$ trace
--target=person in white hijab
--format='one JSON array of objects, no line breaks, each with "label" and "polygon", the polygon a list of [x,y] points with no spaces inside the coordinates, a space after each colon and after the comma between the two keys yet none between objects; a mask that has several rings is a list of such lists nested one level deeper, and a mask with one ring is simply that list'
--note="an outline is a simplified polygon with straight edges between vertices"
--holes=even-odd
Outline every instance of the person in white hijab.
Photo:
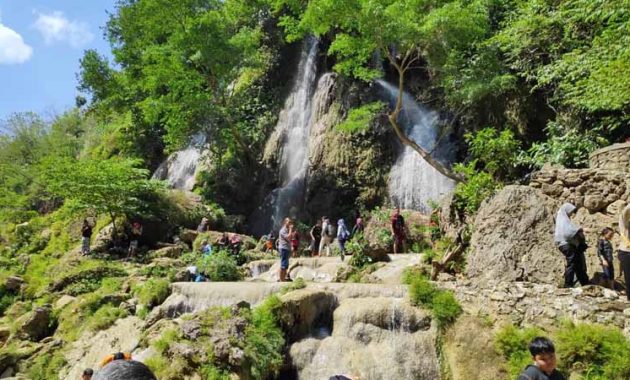
[{"label": "person in white hijab", "polygon": [[565,203],[560,208],[557,214],[555,227],[554,240],[559,249],[565,257],[566,263],[564,277],[564,287],[573,287],[576,275],[581,285],[586,285],[590,283],[586,270],[586,263],[584,255],[586,245],[582,229],[577,225],[571,221],[571,216],[576,212],[576,207],[569,203]]},{"label": "person in white hijab", "polygon": [[630,300],[630,203],[621,212],[619,220],[619,231],[621,238],[621,244],[620,244],[618,256],[622,270],[624,274],[627,300]]}]

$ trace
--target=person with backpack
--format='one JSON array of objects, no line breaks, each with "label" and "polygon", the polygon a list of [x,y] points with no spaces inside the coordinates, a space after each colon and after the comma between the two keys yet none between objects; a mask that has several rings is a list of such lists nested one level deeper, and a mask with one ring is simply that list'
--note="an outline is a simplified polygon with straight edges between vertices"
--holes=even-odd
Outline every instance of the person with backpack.
[{"label": "person with backpack", "polygon": [[556,222],[554,236],[554,240],[558,248],[565,258],[566,262],[564,277],[564,287],[569,288],[574,286],[576,276],[582,286],[587,285],[590,283],[586,270],[586,263],[584,253],[587,247],[583,229],[571,221],[571,217],[575,214],[577,208],[573,205],[569,203],[565,203],[559,208],[556,218]]},{"label": "person with backpack", "polygon": [[291,247],[292,257],[297,257],[298,255],[300,239],[300,236],[298,231],[294,224],[295,223],[291,223],[291,226],[290,226],[293,231],[290,238],[291,242]]},{"label": "person with backpack", "polygon": [[350,237],[350,233],[347,228],[343,219],[339,219],[338,221],[337,240],[339,245],[341,257],[341,260],[344,261],[345,257],[345,245],[347,241]]},{"label": "person with backpack", "polygon": [[90,254],[90,244],[91,236],[93,231],[93,227],[86,218],[85,220],[84,218],[83,224],[81,230],[82,237],[82,241],[81,254],[86,255]]},{"label": "person with backpack", "polygon": [[310,231],[311,241],[309,249],[312,256],[319,256],[319,249],[320,243],[322,236],[322,222],[319,218],[315,224]]},{"label": "person with backpack", "polygon": [[323,254],[325,247],[326,251],[326,256],[330,256],[330,246],[335,237],[336,233],[334,225],[332,225],[328,217],[323,217],[322,220],[323,221],[322,226],[322,237],[320,242],[319,251],[320,254]]},{"label": "person with backpack", "polygon": [[391,224],[390,228],[394,242],[393,247],[393,254],[404,253],[406,250],[406,238],[405,223],[404,218],[401,214],[398,206],[391,218]]}]

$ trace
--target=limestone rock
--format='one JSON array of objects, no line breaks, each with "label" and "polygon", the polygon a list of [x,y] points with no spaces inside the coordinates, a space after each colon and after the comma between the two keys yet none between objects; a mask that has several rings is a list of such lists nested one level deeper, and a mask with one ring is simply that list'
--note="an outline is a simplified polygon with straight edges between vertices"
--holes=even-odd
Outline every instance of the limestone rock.
[{"label": "limestone rock", "polygon": [[181,256],[182,252],[183,251],[181,246],[177,245],[169,245],[154,251],[150,251],[150,256],[153,258],[178,258]]},{"label": "limestone rock", "polygon": [[70,304],[76,300],[76,297],[71,296],[67,295],[63,295],[56,301],[54,306],[54,310],[59,310]]},{"label": "limestone rock", "polygon": [[523,280],[545,283],[555,283],[561,280],[564,267],[564,259],[553,242],[553,235],[556,209],[560,206],[557,202],[533,188],[525,186],[507,186],[493,197],[482,204],[475,219],[475,227],[471,240],[471,251],[467,259],[467,275],[482,283],[492,280],[518,281]]},{"label": "limestone rock", "polygon": [[17,276],[10,276],[6,279],[5,284],[5,289],[8,291],[15,292],[19,292],[20,289],[24,281],[21,277]]},{"label": "limestone rock", "polygon": [[7,327],[0,327],[0,346],[2,346],[8,339],[11,333],[10,329]]},{"label": "limestone rock", "polygon": [[309,289],[300,289],[286,294],[282,297],[281,322],[290,332],[289,337],[289,341],[295,341],[307,335],[312,329],[315,322],[331,318],[331,312],[336,304],[336,299],[334,293]]},{"label": "limestone rock", "polygon": [[37,307],[37,308],[19,320],[18,321],[18,334],[20,337],[34,341],[39,341],[53,333],[52,309],[48,306]]}]

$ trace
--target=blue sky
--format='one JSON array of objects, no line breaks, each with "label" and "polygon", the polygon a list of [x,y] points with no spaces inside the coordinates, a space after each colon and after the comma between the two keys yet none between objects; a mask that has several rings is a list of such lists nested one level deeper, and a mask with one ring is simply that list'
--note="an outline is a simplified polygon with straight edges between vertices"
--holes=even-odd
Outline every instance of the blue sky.
[{"label": "blue sky", "polygon": [[78,93],[76,75],[79,65],[79,61],[85,49],[95,49],[111,59],[109,44],[104,38],[102,29],[108,18],[106,11],[113,12],[116,0],[0,0],[0,121],[14,112],[33,111],[40,113],[47,118],[73,107],[75,98]]}]

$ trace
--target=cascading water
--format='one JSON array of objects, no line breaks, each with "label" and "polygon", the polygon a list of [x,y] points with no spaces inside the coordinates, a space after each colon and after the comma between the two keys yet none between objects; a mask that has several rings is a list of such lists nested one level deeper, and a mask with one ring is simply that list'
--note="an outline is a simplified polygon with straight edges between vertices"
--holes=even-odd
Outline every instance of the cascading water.
[{"label": "cascading water", "polygon": [[304,46],[301,53],[297,74],[290,95],[286,100],[278,121],[275,132],[280,136],[281,147],[279,157],[279,187],[273,190],[266,198],[263,204],[255,214],[256,226],[253,226],[254,233],[267,233],[269,229],[277,227],[283,217],[288,216],[296,217],[303,210],[305,185],[308,163],[309,134],[312,121],[313,99],[316,85],[318,40],[309,36],[304,42]]},{"label": "cascading water", "polygon": [[154,173],[151,179],[166,180],[172,188],[191,191],[195,183],[195,175],[198,164],[201,157],[201,151],[205,141],[205,136],[202,134],[196,134],[191,140],[188,146],[184,149],[171,154],[160,165]]},{"label": "cascading water", "polygon": [[[430,201],[438,201],[453,190],[455,182],[439,172],[410,147],[404,146],[389,174],[389,189],[390,201],[395,205],[401,208],[430,211]],[[405,92],[403,96],[403,108],[398,120],[404,129],[405,133],[423,149],[430,152],[434,151],[432,155],[441,162],[447,162],[452,160],[453,149],[442,143],[436,150],[438,139],[438,114],[428,110],[416,102],[411,95]],[[382,88],[384,97],[393,105],[396,101],[398,94],[398,88],[382,80],[377,80],[377,84]]]}]

